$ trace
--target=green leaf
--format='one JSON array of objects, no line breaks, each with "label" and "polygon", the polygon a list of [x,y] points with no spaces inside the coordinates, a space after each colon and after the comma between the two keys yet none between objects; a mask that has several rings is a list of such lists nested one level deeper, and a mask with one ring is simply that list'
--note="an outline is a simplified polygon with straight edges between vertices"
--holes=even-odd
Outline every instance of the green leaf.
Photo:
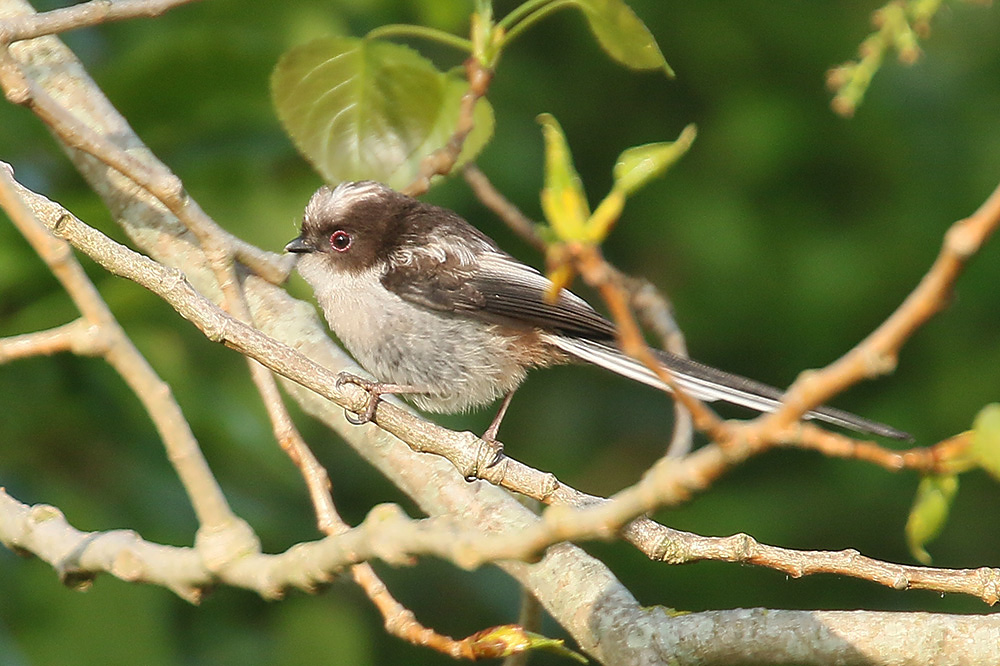
[{"label": "green leaf", "polygon": [[584,14],[591,30],[601,46],[613,59],[630,68],[638,70],[649,70],[662,69],[668,76],[673,77],[674,73],[667,63],[659,48],[655,39],[646,26],[623,0],[573,0],[574,4],[579,7]]},{"label": "green leaf", "polygon": [[925,476],[920,482],[905,528],[907,542],[911,552],[917,560],[928,565],[932,559],[924,546],[938,536],[946,523],[951,504],[958,489],[958,475],[948,475],[938,476]]},{"label": "green leaf", "polygon": [[976,463],[995,478],[1000,480],[1000,404],[993,403],[984,407],[978,414],[974,423],[971,445],[969,453]]},{"label": "green leaf", "polygon": [[552,639],[536,633],[528,631],[518,625],[511,624],[489,628],[468,637],[475,659],[496,659],[535,650],[544,650],[585,664],[589,661],[582,655],[565,647],[563,639]]},{"label": "green leaf", "polygon": [[[346,180],[374,179],[398,188],[412,182],[425,155],[444,144],[452,133],[463,88],[456,76],[439,72],[432,63],[407,46],[372,40],[335,37],[320,39],[291,49],[281,58],[272,75],[272,94],[278,115],[299,150],[331,184]],[[475,115],[485,126],[477,129],[462,154],[467,160],[488,141],[492,131],[492,112],[482,99]]]},{"label": "green leaf", "polygon": [[556,119],[551,114],[540,114],[537,119],[542,126],[545,143],[545,184],[541,194],[542,208],[549,223],[559,239],[568,241],[583,240],[586,235],[586,222],[590,215],[589,207],[581,181],[574,167],[571,153],[562,130]]},{"label": "green leaf", "polygon": [[620,189],[627,196],[639,189],[652,179],[661,175],[685,154],[692,144],[696,134],[696,127],[693,124],[686,126],[676,141],[655,143],[630,148],[621,153],[615,165],[613,173],[615,182],[615,189]]}]

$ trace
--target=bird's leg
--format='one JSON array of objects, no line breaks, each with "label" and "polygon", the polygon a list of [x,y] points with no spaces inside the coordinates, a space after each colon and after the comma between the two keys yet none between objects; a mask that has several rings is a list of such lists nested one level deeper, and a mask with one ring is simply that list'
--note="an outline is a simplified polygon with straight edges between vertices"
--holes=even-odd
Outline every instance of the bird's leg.
[{"label": "bird's leg", "polygon": [[365,379],[347,372],[342,372],[337,375],[335,386],[338,390],[345,384],[353,384],[359,386],[369,393],[369,399],[365,408],[362,412],[355,413],[345,408],[345,417],[350,424],[357,425],[362,425],[372,421],[375,415],[376,409],[381,396],[387,394],[399,395],[406,394],[425,393],[426,391],[414,386],[380,382]]},{"label": "bird's leg", "polygon": [[496,438],[499,430],[500,425],[504,417],[514,395],[514,390],[505,395],[496,415],[482,437],[486,441],[492,443],[498,443]]},{"label": "bird's leg", "polygon": [[514,391],[510,391],[504,397],[496,415],[487,429],[481,438],[493,449],[494,458],[486,467],[492,467],[498,463],[503,457],[503,445],[497,439],[499,428],[514,395]]}]

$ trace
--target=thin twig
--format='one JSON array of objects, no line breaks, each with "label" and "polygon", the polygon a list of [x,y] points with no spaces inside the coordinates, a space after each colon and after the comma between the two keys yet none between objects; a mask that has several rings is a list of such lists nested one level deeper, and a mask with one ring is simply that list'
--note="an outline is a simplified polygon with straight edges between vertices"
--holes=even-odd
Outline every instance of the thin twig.
[{"label": "thin twig", "polygon": [[[630,308],[635,312],[646,327],[659,337],[662,348],[678,356],[688,357],[687,345],[683,333],[674,317],[670,304],[654,285],[647,280],[624,274],[604,259],[616,283],[622,286],[628,295]],[[689,453],[693,449],[694,427],[693,417],[681,400],[674,400],[674,425],[671,439],[666,449],[665,456],[672,458],[681,458]]]},{"label": "thin twig", "polygon": [[664,555],[664,561],[675,563],[688,563],[707,560],[757,565],[783,572],[794,578],[820,574],[834,574],[867,580],[897,590],[929,590],[941,593],[967,593],[977,589],[975,595],[991,606],[1000,601],[1000,569],[984,567],[973,569],[945,569],[888,563],[867,557],[853,549],[837,551],[806,551],[782,548],[762,544],[745,533],[726,537],[706,537],[678,532],[672,542],[670,552]]},{"label": "thin twig", "polygon": [[104,355],[108,347],[107,342],[101,334],[101,330],[84,319],[79,319],[55,328],[0,339],[0,364],[39,355],[50,355],[62,352],[71,352],[79,355],[90,356]]},{"label": "thin twig", "polygon": [[50,564],[64,582],[78,588],[85,588],[96,574],[106,572],[126,581],[161,585],[191,603],[198,603],[206,590],[213,584],[214,578],[194,549],[159,545],[144,540],[132,530],[83,533],[70,525],[58,508],[46,505],[27,506],[8,495],[5,489],[0,488],[0,542],[17,552],[31,554]]},{"label": "thin twig", "polygon": [[[303,475],[317,518],[317,525],[321,532],[331,536],[343,533],[351,529],[336,510],[330,491],[330,481],[326,469],[320,464],[291,421],[280,400],[280,395],[271,395],[269,386],[263,393],[274,425],[276,436],[282,448]],[[459,641],[439,633],[421,624],[413,613],[395,599],[369,563],[360,563],[351,566],[351,576],[383,616],[383,624],[389,633],[416,645],[429,647],[455,658],[472,658],[467,641]],[[267,369],[251,360],[252,364],[272,377]]]},{"label": "thin twig", "polygon": [[[26,76],[8,48],[0,46],[0,81],[8,100],[31,109],[65,145],[86,153],[121,174],[152,195],[203,242],[210,240],[205,252],[213,265],[236,257],[257,274],[277,284],[285,281],[293,266],[292,259],[262,251],[222,230],[214,222],[186,192],[179,178],[160,163],[145,161],[128,152],[89,127]],[[222,290],[230,280],[224,278],[219,285]]]},{"label": "thin twig", "polygon": [[72,528],[58,509],[45,505],[27,506],[17,501],[0,488],[0,541],[12,548],[33,554],[52,564],[60,574],[74,584],[84,582],[103,571],[127,580],[163,585],[189,599],[196,598],[199,591],[219,581],[233,586],[253,590],[267,598],[276,599],[292,588],[312,591],[352,564],[377,559],[396,564],[408,563],[415,554],[431,554],[454,561],[463,561],[470,541],[478,537],[479,532],[463,532],[453,520],[439,517],[415,520],[408,517],[396,505],[377,505],[358,526],[313,542],[298,543],[282,553],[270,554],[248,551],[218,571],[208,567],[199,548],[163,546],[146,541],[127,529],[86,533]]},{"label": "thin twig", "polygon": [[930,447],[918,447],[905,450],[895,450],[881,446],[875,442],[858,440],[808,424],[803,424],[802,436],[791,442],[777,442],[776,445],[817,451],[829,457],[851,459],[872,463],[892,472],[904,470],[914,471],[923,474],[946,474],[952,472],[954,461],[959,460],[970,444],[971,436],[968,432],[949,438]]},{"label": "thin twig", "polygon": [[480,202],[496,214],[510,229],[540,252],[545,253],[547,246],[544,240],[538,231],[538,224],[528,217],[499,191],[493,185],[489,179],[473,162],[462,168],[462,174],[470,188]]},{"label": "thin twig", "polygon": [[0,21],[0,44],[9,44],[16,41],[30,39],[45,35],[56,34],[109,22],[138,18],[149,18],[159,16],[174,7],[194,1],[192,0],[93,0],[91,1],[32,15],[13,17]]},{"label": "thin twig", "polygon": [[417,179],[401,191],[412,196],[418,196],[429,190],[431,178],[437,175],[446,175],[451,172],[457,162],[466,139],[475,126],[475,109],[478,101],[486,95],[493,77],[493,71],[485,67],[474,57],[469,57],[464,64],[469,87],[460,100],[460,108],[456,128],[446,145],[436,150],[422,160]]},{"label": "thin twig", "polygon": [[585,281],[598,290],[609,309],[616,326],[619,344],[623,352],[641,362],[669,386],[676,400],[683,404],[694,420],[695,427],[704,432],[714,441],[725,441],[728,437],[726,424],[700,401],[690,396],[677,385],[670,373],[654,356],[646,343],[630,309],[628,296],[622,287],[614,279],[615,273],[603,258],[598,248],[590,245],[575,245],[566,247],[569,256]]}]

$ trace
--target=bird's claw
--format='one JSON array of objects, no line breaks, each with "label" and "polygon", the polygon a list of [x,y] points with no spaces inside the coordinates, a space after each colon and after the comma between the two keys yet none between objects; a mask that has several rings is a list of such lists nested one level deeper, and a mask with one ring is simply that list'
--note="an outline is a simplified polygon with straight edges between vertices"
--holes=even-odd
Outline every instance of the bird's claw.
[{"label": "bird's claw", "polygon": [[337,375],[335,382],[335,388],[340,389],[346,384],[353,384],[365,390],[370,395],[364,411],[356,412],[346,408],[344,412],[346,420],[351,424],[357,426],[367,424],[373,420],[381,393],[378,382],[374,382],[346,372],[342,372]]},{"label": "bird's claw", "polygon": [[486,440],[486,441],[490,448],[492,453],[492,459],[486,465],[487,469],[494,467],[504,458],[504,445],[500,442],[494,439]]},{"label": "bird's claw", "polygon": [[357,426],[363,425],[371,421],[362,414],[356,413],[346,408],[344,410],[344,418],[351,424]]},{"label": "bird's claw", "polygon": [[487,465],[487,469],[491,469],[500,463],[504,458],[503,447],[501,446],[494,450],[492,459]]},{"label": "bird's claw", "polygon": [[361,387],[369,391],[374,382],[348,372],[344,371],[337,374],[334,386],[339,390],[346,384],[353,384]]},{"label": "bird's claw", "polygon": [[[481,453],[478,459],[489,458],[489,460],[482,469],[491,469],[502,461],[504,457],[504,447],[502,443],[488,436],[488,433],[481,438],[488,450]],[[465,480],[469,482],[476,480],[480,478],[478,473],[466,475]]]}]

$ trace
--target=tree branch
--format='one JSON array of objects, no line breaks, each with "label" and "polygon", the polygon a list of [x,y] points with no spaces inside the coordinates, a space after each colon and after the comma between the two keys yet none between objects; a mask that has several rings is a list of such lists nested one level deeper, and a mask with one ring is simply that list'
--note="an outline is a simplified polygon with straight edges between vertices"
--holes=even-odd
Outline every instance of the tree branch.
[{"label": "tree branch", "polygon": [[[675,614],[661,607],[622,606],[614,590],[608,589],[603,597],[585,600],[599,611],[588,615],[596,635],[604,636],[604,643],[583,646],[609,664],[663,663],[667,654],[672,663],[799,665],[826,666],[830,663],[864,666],[911,664],[934,666],[992,663],[1000,637],[1000,615],[979,616],[859,611],[789,611],[758,609]],[[53,565],[70,584],[85,585],[95,571],[107,571],[126,581],[162,584],[196,603],[212,578],[192,549],[149,544],[130,531],[85,534],[72,528],[55,508],[43,506],[27,507],[0,490],[0,541],[37,554]],[[233,581],[275,599],[284,590],[276,581],[308,589],[327,580],[335,562],[376,555],[380,545],[371,543],[365,524],[345,535],[298,546],[280,555],[248,555]],[[376,509],[366,522],[391,523],[398,540],[433,545],[440,542],[421,533],[424,528],[437,529],[433,524],[404,521],[395,510]],[[545,559],[558,560],[565,547],[559,547]]]},{"label": "tree branch", "polygon": [[461,98],[457,125],[446,145],[432,152],[421,161],[418,178],[401,191],[412,196],[419,196],[429,189],[432,178],[437,175],[446,175],[451,172],[458,160],[466,139],[475,126],[475,109],[479,100],[486,95],[493,77],[493,71],[485,67],[474,57],[470,57],[464,63],[465,73],[470,85]]},{"label": "tree branch", "polygon": [[49,355],[67,351],[86,356],[99,356],[105,353],[108,345],[100,329],[83,319],[78,319],[67,324],[51,329],[0,339],[0,364],[38,355]]},{"label": "tree branch", "polygon": [[72,6],[36,14],[19,16],[7,19],[0,23],[0,44],[5,45],[16,41],[65,32],[108,22],[139,18],[150,18],[158,16],[177,6],[191,2],[193,0],[94,0]]}]

